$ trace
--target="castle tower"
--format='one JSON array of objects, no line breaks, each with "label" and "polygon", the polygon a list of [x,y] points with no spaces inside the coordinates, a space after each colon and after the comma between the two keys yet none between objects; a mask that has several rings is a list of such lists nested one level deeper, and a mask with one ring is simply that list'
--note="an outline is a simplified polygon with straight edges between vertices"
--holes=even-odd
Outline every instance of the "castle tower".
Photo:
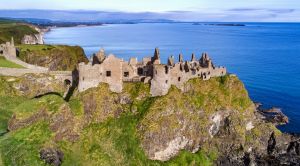
[{"label": "castle tower", "polygon": [[171,66],[163,65],[154,65],[153,68],[153,76],[151,80],[151,83],[150,92],[152,96],[160,96],[165,95],[167,94],[169,89],[171,86],[171,81],[169,67]]}]

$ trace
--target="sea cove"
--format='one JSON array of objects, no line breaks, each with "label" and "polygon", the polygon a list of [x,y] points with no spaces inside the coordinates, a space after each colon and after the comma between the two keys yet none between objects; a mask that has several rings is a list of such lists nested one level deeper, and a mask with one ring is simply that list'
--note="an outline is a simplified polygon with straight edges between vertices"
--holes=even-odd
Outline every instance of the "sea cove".
[{"label": "sea cove", "polygon": [[300,133],[300,81],[300,24],[292,23],[242,23],[247,26],[216,26],[212,24],[172,23],[153,23],[151,24],[117,24],[100,26],[86,27],[56,28],[45,34],[45,42],[48,44],[58,44],[77,45],[82,46],[89,57],[94,53],[98,51],[101,47],[105,49],[107,53],[112,53],[125,60],[132,56],[140,58],[148,55],[152,55],[155,47],[159,47],[161,52],[161,58],[164,63],[168,60],[166,58],[172,54],[177,58],[177,53],[183,53],[185,60],[190,60],[191,54],[195,52],[198,59],[202,52],[208,52],[216,64],[221,64],[227,67],[228,72],[237,74],[239,78],[243,81],[252,99],[262,103],[266,106],[274,106],[282,108],[283,112],[290,118],[290,124],[280,127],[283,131]]}]

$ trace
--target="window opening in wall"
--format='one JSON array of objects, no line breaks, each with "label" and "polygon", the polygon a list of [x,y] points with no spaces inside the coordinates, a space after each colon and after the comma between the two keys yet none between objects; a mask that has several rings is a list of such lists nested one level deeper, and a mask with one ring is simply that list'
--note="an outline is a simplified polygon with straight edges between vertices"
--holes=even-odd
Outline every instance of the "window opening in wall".
[{"label": "window opening in wall", "polygon": [[107,77],[111,77],[111,71],[106,71],[106,75]]},{"label": "window opening in wall", "polygon": [[129,77],[129,72],[124,72],[124,77]]},{"label": "window opening in wall", "polygon": [[165,74],[168,74],[169,70],[168,66],[165,66]]},{"label": "window opening in wall", "polygon": [[181,81],[181,77],[178,77],[178,81],[180,82]]},{"label": "window opening in wall", "polygon": [[138,75],[143,75],[143,68],[138,68]]},{"label": "window opening in wall", "polygon": [[166,80],[165,83],[168,84],[168,80]]}]

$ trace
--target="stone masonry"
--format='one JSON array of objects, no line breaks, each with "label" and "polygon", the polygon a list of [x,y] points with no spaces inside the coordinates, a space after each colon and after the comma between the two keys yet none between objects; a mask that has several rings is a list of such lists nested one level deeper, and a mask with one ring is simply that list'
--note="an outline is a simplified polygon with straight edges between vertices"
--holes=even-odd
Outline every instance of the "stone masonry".
[{"label": "stone masonry", "polygon": [[206,81],[212,77],[224,76],[226,73],[226,67],[216,67],[212,62],[207,53],[203,53],[201,58],[198,61],[193,53],[191,61],[184,61],[181,53],[179,56],[179,60],[176,64],[173,56],[169,57],[167,64],[161,64],[159,49],[156,47],[153,57],[144,57],[141,62],[137,62],[137,58],[130,58],[129,62],[120,59],[111,54],[111,55],[106,56],[104,50],[102,49],[92,57],[92,60],[88,64],[80,63],[78,67],[79,75],[79,83],[78,87],[79,91],[84,91],[93,87],[97,87],[101,83],[105,83],[109,84],[110,90],[117,93],[122,92],[123,82],[142,82],[151,84],[151,90],[150,92],[152,96],[162,96],[167,94],[169,89],[173,85],[182,90],[184,83],[193,78],[200,78]]},{"label": "stone masonry", "polygon": [[3,56],[7,58],[16,58],[16,49],[14,45],[14,40],[15,39],[11,38],[11,42],[7,42],[4,44],[0,44],[0,56]]}]

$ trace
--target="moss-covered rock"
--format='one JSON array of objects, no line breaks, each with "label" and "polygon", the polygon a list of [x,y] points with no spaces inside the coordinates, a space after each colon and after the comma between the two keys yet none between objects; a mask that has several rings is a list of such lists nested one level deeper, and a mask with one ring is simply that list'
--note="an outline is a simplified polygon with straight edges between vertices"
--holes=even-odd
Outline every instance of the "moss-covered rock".
[{"label": "moss-covered rock", "polygon": [[[35,99],[25,100],[13,108],[9,108],[15,116],[10,120],[17,124],[23,124],[0,138],[0,155],[4,165],[11,165],[15,163],[23,165],[43,165],[44,163],[39,157],[40,151],[44,149],[54,149],[64,155],[61,165],[71,165],[75,163],[79,165],[201,165],[228,164],[226,158],[234,159],[234,163],[243,165],[245,154],[265,154],[271,133],[274,133],[281,143],[275,146],[285,146],[282,134],[271,124],[265,123],[256,116],[255,108],[246,91],[243,84],[235,77],[226,76],[221,78],[215,78],[205,81],[194,79],[186,83],[183,92],[173,86],[166,96],[158,97],[152,97],[149,93],[150,85],[141,83],[125,83],[123,92],[119,94],[113,93],[109,91],[108,85],[103,84],[71,97],[69,102],[64,101],[60,96],[50,95]],[[7,93],[16,94],[21,93],[15,90]],[[5,86],[11,86],[5,79]],[[11,153],[7,153],[10,148],[14,148]],[[45,135],[41,135],[44,131]]]},{"label": "moss-covered rock", "polygon": [[48,94],[54,94],[58,96],[61,96],[68,90],[63,81],[55,79],[55,77],[50,75],[42,74],[37,75],[33,74],[28,74],[20,77],[0,77],[0,134],[5,132],[8,127],[8,121],[16,110],[17,107],[21,104],[20,109],[24,111],[28,108],[28,112],[33,114],[37,112],[40,108],[33,107],[35,102],[33,99],[31,102],[31,98],[37,97],[41,97]]},{"label": "moss-covered rock", "polygon": [[68,89],[67,84],[66,86],[64,80],[58,79],[54,76],[46,74],[25,74],[25,75],[18,77],[0,77],[0,81],[4,83],[0,86],[0,95],[7,96],[11,95],[24,96],[28,98],[39,97],[43,95],[50,94],[54,94],[62,96]]},{"label": "moss-covered rock", "polygon": [[58,70],[74,70],[79,62],[88,62],[88,60],[85,55],[84,51],[81,47],[77,46],[55,45],[20,45],[16,48],[18,48],[18,57],[22,60],[30,64],[46,67],[53,71]]}]

